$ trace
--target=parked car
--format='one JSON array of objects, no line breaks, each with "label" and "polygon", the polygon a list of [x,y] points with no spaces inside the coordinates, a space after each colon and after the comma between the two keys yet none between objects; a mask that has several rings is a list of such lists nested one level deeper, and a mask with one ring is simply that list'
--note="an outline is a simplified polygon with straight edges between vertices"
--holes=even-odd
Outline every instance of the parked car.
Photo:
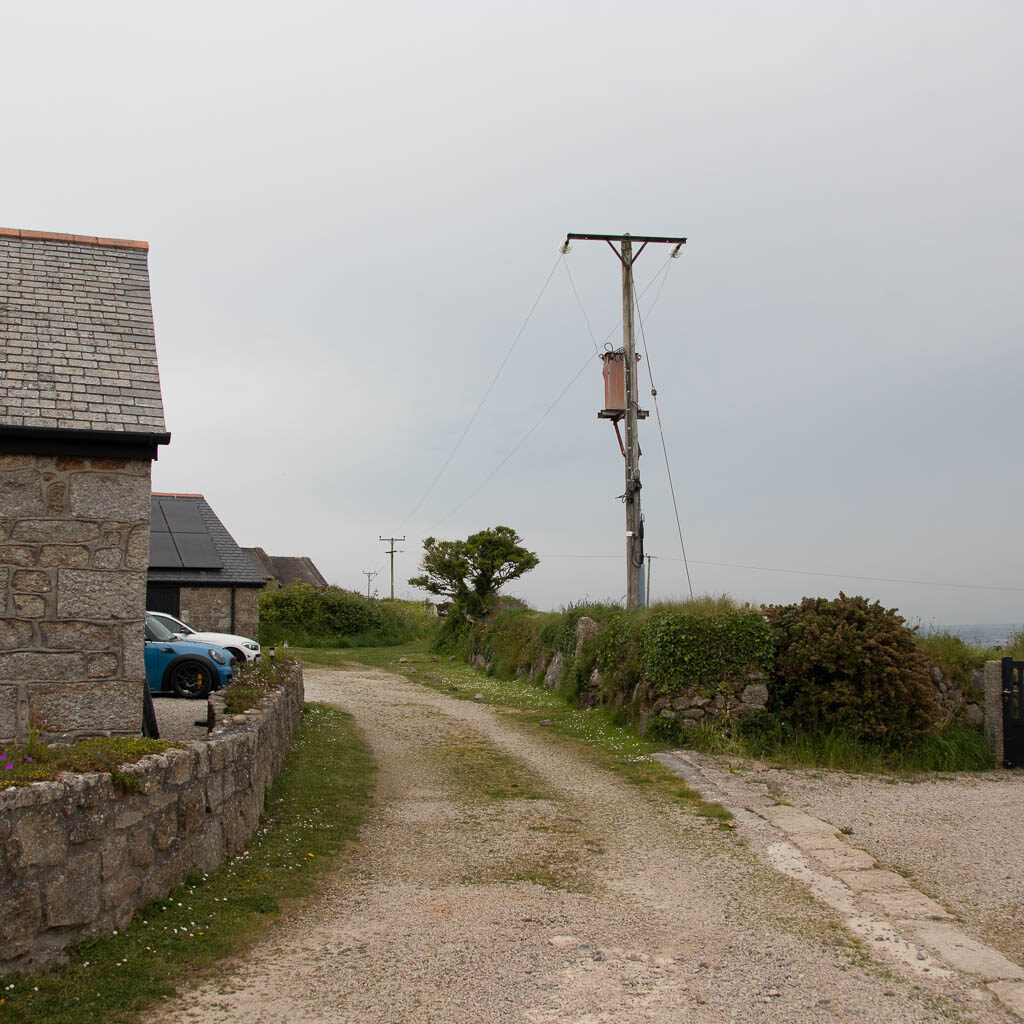
[{"label": "parked car", "polygon": [[151,692],[169,692],[179,697],[197,699],[206,697],[211,691],[227,685],[235,676],[233,656],[225,649],[211,644],[179,639],[158,620],[147,614],[145,622],[144,658],[148,687]]},{"label": "parked car", "polygon": [[196,631],[179,619],[167,613],[147,611],[145,615],[155,617],[169,630],[181,638],[215,645],[228,649],[240,664],[250,661],[259,661],[261,656],[261,648],[259,643],[251,639],[242,636],[213,632]]}]

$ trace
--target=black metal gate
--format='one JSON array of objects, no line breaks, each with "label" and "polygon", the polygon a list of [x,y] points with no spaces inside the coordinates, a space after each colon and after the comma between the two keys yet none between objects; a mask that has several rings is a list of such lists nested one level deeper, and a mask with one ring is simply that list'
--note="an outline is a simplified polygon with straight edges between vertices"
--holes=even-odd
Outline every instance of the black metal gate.
[{"label": "black metal gate", "polygon": [[165,613],[176,617],[180,617],[180,585],[175,585],[148,583],[147,587],[146,604],[146,610]]},{"label": "black metal gate", "polygon": [[1002,659],[1002,697],[1003,717],[1004,761],[1007,765],[1024,767],[1024,661],[1017,661],[1007,657]]}]

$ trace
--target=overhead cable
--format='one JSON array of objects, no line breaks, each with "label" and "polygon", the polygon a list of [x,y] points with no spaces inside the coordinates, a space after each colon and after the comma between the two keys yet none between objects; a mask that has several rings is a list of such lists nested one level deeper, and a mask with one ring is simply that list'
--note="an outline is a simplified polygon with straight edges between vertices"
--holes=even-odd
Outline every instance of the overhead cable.
[{"label": "overhead cable", "polygon": [[[656,416],[673,506],[679,541],[691,600],[693,597],[693,590],[681,527],[679,512],[661,418],[656,388],[654,384],[653,371],[646,341],[645,331],[638,296],[635,301],[637,315],[641,336],[651,387],[651,393],[654,403]],[[633,272],[631,264],[628,271],[632,282]],[[635,282],[633,289],[635,293]]]},{"label": "overhead cable", "polygon": [[[514,455],[537,429],[591,364],[592,356],[588,355],[587,359],[547,408],[505,456],[465,499],[431,527],[431,534],[440,525],[452,517],[483,489],[483,488]],[[569,278],[586,322],[593,343],[595,337],[590,329],[590,321],[576,291],[570,272]],[[660,269],[639,294],[638,298],[642,297],[658,278],[662,271],[667,269],[669,259]],[[646,315],[650,314],[661,294],[661,287],[648,309]],[[614,327],[606,338],[616,331]],[[594,348],[598,351],[595,341]]]},{"label": "overhead cable", "polygon": [[533,316],[558,266],[561,254],[555,261],[529,311],[491,381],[458,439],[441,468],[413,509],[406,517],[402,524],[403,528],[413,517],[433,490],[457,452],[476,419]]},{"label": "overhead cable", "polygon": [[[921,580],[860,575],[844,573],[771,567],[713,561],[691,560],[692,564],[714,567],[720,567],[756,571],[862,581],[943,588],[1001,591],[1024,593],[1024,587]],[[621,555],[597,554],[543,554],[541,558],[554,559],[612,559],[621,560]],[[669,561],[682,561],[682,559],[671,556],[650,555],[651,558]]]}]

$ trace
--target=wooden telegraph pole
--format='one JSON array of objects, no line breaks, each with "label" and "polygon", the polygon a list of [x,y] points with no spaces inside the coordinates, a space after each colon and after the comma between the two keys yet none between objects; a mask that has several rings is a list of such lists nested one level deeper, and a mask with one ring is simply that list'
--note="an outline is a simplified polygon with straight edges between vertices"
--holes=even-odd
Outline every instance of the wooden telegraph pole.
[{"label": "wooden telegraph pole", "polygon": [[[681,247],[688,240],[684,237],[641,236],[568,233],[562,250],[567,253],[571,240],[590,240],[606,242],[619,259],[622,266],[623,347],[625,383],[625,442],[624,446],[625,468],[626,554],[626,607],[631,608],[645,606],[643,528],[640,502],[639,447],[637,433],[638,416],[634,324],[634,301],[633,265],[649,243],[662,243],[675,245],[673,255],[677,255]],[[633,253],[633,242],[642,243],[637,251]]]},{"label": "wooden telegraph pole", "polygon": [[390,595],[392,600],[394,600],[394,555],[398,549],[395,546],[396,542],[403,542],[407,539],[404,537],[386,537],[380,536],[378,540],[390,542],[391,546],[387,551],[390,557],[391,569],[391,578]]}]

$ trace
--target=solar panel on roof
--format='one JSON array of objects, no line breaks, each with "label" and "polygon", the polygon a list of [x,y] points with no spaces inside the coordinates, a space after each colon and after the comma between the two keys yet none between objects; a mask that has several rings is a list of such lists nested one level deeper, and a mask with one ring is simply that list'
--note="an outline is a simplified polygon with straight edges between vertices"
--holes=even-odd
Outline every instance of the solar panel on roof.
[{"label": "solar panel on roof", "polygon": [[196,503],[191,501],[186,501],[171,499],[162,499],[161,506],[169,529],[172,534],[206,534],[207,530]]},{"label": "solar panel on roof", "polygon": [[215,549],[211,538],[205,533],[179,533],[175,530],[173,537],[181,558],[181,566],[188,568],[221,568],[223,564],[219,555]]},{"label": "solar panel on roof", "polygon": [[166,532],[150,532],[150,548],[149,565],[153,568],[180,568],[183,564],[170,534]]},{"label": "solar panel on roof", "polygon": [[155,497],[151,497],[151,532],[165,533],[169,532],[165,518],[163,514],[159,499]]}]

